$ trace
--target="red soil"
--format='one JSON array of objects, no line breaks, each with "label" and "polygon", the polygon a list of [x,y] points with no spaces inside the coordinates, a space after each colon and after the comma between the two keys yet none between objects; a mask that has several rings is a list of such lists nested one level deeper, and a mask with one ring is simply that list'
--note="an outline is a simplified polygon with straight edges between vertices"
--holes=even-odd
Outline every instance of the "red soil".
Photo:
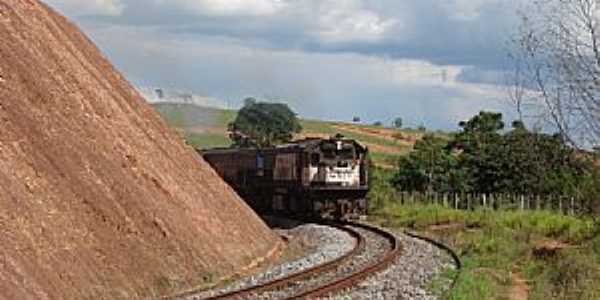
[{"label": "red soil", "polygon": [[136,299],[167,293],[201,284],[203,279],[231,274],[265,256],[278,246],[278,239],[268,228],[192,149],[188,148],[154,111],[75,26],[36,0],[0,0],[0,299]]}]

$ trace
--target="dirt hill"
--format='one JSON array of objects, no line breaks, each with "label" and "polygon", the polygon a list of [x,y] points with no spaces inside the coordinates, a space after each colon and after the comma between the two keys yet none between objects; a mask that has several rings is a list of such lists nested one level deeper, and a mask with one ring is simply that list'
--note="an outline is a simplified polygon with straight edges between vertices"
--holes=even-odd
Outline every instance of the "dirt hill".
[{"label": "dirt hill", "polygon": [[0,0],[0,299],[132,299],[149,297],[203,284],[268,256],[278,245],[277,238],[228,186],[179,138],[75,26],[39,2],[32,0]]}]

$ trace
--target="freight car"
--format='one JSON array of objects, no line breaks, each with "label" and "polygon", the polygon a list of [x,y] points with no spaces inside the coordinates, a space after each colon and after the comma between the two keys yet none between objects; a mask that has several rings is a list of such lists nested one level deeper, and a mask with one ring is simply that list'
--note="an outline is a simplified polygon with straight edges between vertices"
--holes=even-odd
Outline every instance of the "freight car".
[{"label": "freight car", "polygon": [[260,212],[327,216],[337,218],[348,218],[366,214],[368,205],[366,198],[369,188],[369,166],[368,149],[354,140],[346,139],[340,135],[327,139],[305,139],[288,144],[264,149],[238,149],[230,148],[198,150],[203,157],[226,182],[230,184],[251,207]]}]

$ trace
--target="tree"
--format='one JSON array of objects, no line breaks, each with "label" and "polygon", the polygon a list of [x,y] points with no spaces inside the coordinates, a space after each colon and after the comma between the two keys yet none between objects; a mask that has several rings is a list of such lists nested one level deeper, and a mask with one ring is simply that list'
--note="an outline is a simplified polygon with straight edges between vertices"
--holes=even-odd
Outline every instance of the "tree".
[{"label": "tree", "polygon": [[521,121],[515,121],[511,131],[503,133],[504,125],[501,113],[481,112],[469,120],[460,123],[461,130],[449,141],[428,134],[415,144],[413,152],[399,160],[398,168],[392,183],[404,190],[447,192],[501,193],[534,194],[550,194],[570,196],[577,195],[584,185],[590,164],[582,160],[574,149],[566,144],[560,135],[552,135],[529,131]]},{"label": "tree", "polygon": [[358,116],[354,116],[352,120],[353,123],[359,123],[361,122],[361,118]]},{"label": "tree", "polygon": [[398,129],[401,129],[403,125],[403,119],[400,117],[396,117],[398,118],[395,118],[393,122],[393,126]]},{"label": "tree", "polygon": [[502,182],[500,179],[501,171],[501,163],[496,160],[502,148],[501,143],[502,141],[500,132],[504,127],[502,120],[502,114],[483,111],[469,120],[458,123],[462,130],[458,133],[450,144],[453,149],[460,149],[462,152],[460,158],[460,164],[466,171],[469,185],[475,190],[481,192],[492,192],[498,189]]},{"label": "tree", "polygon": [[414,150],[409,155],[400,158],[398,164],[398,170],[393,179],[394,185],[404,190],[425,192],[430,191],[446,192],[455,190],[455,184],[457,173],[455,168],[457,161],[447,149],[447,141],[444,140],[431,134],[427,134],[420,140],[415,143]]},{"label": "tree", "polygon": [[597,0],[546,0],[542,1],[533,1],[532,6],[521,12],[521,25],[515,41],[515,50],[512,56],[515,62],[514,90],[511,94],[520,114],[524,115],[528,105],[533,105],[533,111],[541,111],[539,117],[552,123],[569,143],[578,147],[596,145],[600,142],[600,33],[598,13],[599,6]]},{"label": "tree", "polygon": [[383,126],[383,123],[380,121],[375,121],[373,124],[373,126],[377,126],[379,127]]},{"label": "tree", "polygon": [[282,143],[289,142],[292,138],[294,133],[299,133],[302,129],[296,115],[286,104],[276,103],[258,102],[253,98],[246,98],[244,107],[239,111],[235,120],[228,125],[230,133],[230,137],[236,147],[257,147],[261,148],[273,146],[278,143]]}]

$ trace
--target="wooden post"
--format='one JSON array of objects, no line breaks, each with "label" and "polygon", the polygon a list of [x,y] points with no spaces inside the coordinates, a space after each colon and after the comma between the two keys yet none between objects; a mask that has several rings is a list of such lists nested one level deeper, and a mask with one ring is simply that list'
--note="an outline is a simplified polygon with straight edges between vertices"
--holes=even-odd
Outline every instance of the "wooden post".
[{"label": "wooden post", "polygon": [[455,192],[454,197],[454,209],[457,210],[458,210],[459,197],[457,192],[456,194]]},{"label": "wooden post", "polygon": [[559,196],[559,204],[558,202],[559,206],[559,211],[562,215],[563,213],[563,208],[562,201],[562,197]]},{"label": "wooden post", "polygon": [[575,214],[574,201],[574,197],[571,197],[570,214],[570,215],[574,215]]},{"label": "wooden post", "polygon": [[467,196],[467,210],[470,210],[471,208],[471,204],[472,198],[470,193],[467,193],[466,198]]},{"label": "wooden post", "polygon": [[525,208],[525,201],[524,196],[522,193],[520,198],[521,202],[520,209],[522,212]]}]

